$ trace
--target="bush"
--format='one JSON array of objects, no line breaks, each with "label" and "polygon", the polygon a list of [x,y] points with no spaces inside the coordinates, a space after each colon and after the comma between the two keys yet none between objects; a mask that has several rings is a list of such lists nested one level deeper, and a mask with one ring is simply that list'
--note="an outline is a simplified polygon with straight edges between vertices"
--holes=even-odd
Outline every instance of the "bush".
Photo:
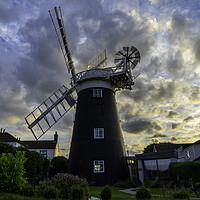
[{"label": "bush", "polygon": [[84,199],[84,193],[83,188],[82,188],[79,186],[74,186],[73,188],[72,186],[71,192],[72,200],[80,200]]},{"label": "bush", "polygon": [[100,195],[102,200],[110,200],[112,195],[111,192],[110,187],[107,185],[106,185],[103,190],[102,190]]},{"label": "bush", "polygon": [[25,156],[25,152],[16,151],[16,155],[14,155],[11,153],[2,153],[0,159],[0,191],[14,193],[21,189],[27,182],[26,178],[23,177],[25,173],[24,166],[24,164],[26,160]]},{"label": "bush", "polygon": [[30,151],[27,149],[23,147],[17,147],[16,149],[21,151],[25,151],[25,155],[27,159],[27,160],[24,165],[26,172],[26,176],[28,179],[29,183],[33,184],[35,185],[39,183],[39,181],[46,179],[49,176],[50,162],[49,160],[39,153],[35,151]]},{"label": "bush", "polygon": [[195,183],[196,182],[200,182],[200,162],[173,162],[175,163],[170,163],[169,170],[170,178],[179,186],[186,186],[186,187],[190,186],[191,181]]},{"label": "bush", "polygon": [[4,153],[11,153],[15,156],[17,151],[25,152],[25,156],[27,159],[24,164],[24,168],[26,172],[26,176],[28,179],[29,183],[36,184],[38,184],[39,181],[43,180],[49,176],[50,161],[42,155],[40,153],[33,151],[29,151],[27,148],[23,147],[14,147],[5,143],[1,143],[0,141],[0,156]]},{"label": "bush", "polygon": [[40,196],[41,196],[47,199],[56,198],[58,198],[60,193],[60,191],[54,186],[45,184],[43,185],[38,188],[38,192],[37,195]]},{"label": "bush", "polygon": [[47,186],[47,185],[56,187],[60,192],[59,198],[60,197],[64,199],[69,199],[71,196],[71,194],[73,187],[78,186],[82,188],[86,197],[88,198],[89,196],[89,187],[87,182],[86,179],[79,178],[78,176],[74,176],[70,174],[56,174],[51,180],[45,181],[40,181],[38,189],[40,194],[41,189],[42,191],[43,189],[43,188]]},{"label": "bush", "polygon": [[55,168],[55,170],[59,172],[66,171],[68,167],[68,159],[66,157],[62,156],[56,156],[58,157],[54,157],[51,161],[51,165]]},{"label": "bush", "polygon": [[149,190],[144,187],[141,187],[136,193],[136,198],[139,199],[151,199],[151,194]]},{"label": "bush", "polygon": [[133,181],[130,179],[125,179],[127,180],[120,181],[118,182],[113,185],[114,187],[125,188],[137,187],[142,185],[140,181],[141,180],[134,179]]},{"label": "bush", "polygon": [[183,190],[179,190],[177,191],[176,191],[172,193],[172,197],[175,199],[189,199],[189,195],[187,191]]},{"label": "bush", "polygon": [[19,194],[25,196],[31,196],[29,197],[34,196],[35,196],[35,190],[33,186],[28,184],[29,185],[25,185],[19,190]]}]

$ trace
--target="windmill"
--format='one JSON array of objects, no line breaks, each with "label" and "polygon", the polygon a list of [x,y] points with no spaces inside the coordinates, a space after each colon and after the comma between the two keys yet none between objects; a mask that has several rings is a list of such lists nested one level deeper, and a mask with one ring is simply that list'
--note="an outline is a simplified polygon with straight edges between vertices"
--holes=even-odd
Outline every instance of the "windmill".
[{"label": "windmill", "polygon": [[[36,140],[40,139],[60,118],[76,105],[76,110],[69,159],[69,173],[82,177],[87,178],[89,184],[99,185],[112,184],[120,180],[128,177],[128,168],[125,159],[125,151],[122,133],[116,104],[115,91],[122,89],[127,89],[131,90],[134,83],[134,79],[139,75],[133,76],[132,71],[140,60],[140,52],[134,47],[124,47],[116,53],[115,66],[111,67],[105,67],[107,59],[105,50],[87,66],[87,70],[76,73],[68,46],[61,10],[56,7],[53,10],[49,11],[64,58],[68,71],[72,76],[70,89],[64,85],[60,88],[28,115],[25,119]],[[41,130],[41,134],[38,134],[38,129]]]}]

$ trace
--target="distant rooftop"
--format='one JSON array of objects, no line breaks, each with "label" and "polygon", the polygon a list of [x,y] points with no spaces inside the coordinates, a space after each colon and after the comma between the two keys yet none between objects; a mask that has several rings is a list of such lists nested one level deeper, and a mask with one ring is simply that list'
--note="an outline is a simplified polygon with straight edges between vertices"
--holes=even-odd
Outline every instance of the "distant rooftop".
[{"label": "distant rooftop", "polygon": [[38,141],[22,141],[22,143],[27,147],[25,148],[32,149],[55,149],[56,147],[57,142],[53,140],[43,140]]},{"label": "distant rooftop", "polygon": [[7,132],[1,132],[0,135],[0,142],[16,142],[21,143],[21,141],[13,136]]},{"label": "distant rooftop", "polygon": [[29,149],[54,149],[56,148],[57,140],[56,141],[57,137],[57,132],[54,136],[54,140],[42,140],[38,141],[32,140],[26,141],[22,141],[19,139],[13,136],[7,132],[1,130],[0,135],[0,142],[4,142],[8,143],[12,142],[16,142],[24,146]]},{"label": "distant rooftop", "polygon": [[158,152],[163,151],[171,150],[176,149],[176,150],[181,147],[183,147],[183,149],[184,149],[193,144],[194,143],[190,143],[176,144],[165,143],[163,144],[154,144],[155,149],[154,150]]}]

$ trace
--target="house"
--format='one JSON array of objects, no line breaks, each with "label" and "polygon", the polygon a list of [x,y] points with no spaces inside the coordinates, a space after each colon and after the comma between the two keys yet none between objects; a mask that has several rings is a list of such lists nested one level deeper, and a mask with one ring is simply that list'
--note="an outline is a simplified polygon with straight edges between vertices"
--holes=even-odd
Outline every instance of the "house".
[{"label": "house", "polygon": [[16,138],[9,133],[2,129],[1,128],[0,135],[0,142],[4,142],[11,145],[15,147],[21,147],[19,146],[25,147],[31,151],[35,151],[42,154],[49,159],[51,159],[54,157],[58,156],[59,152],[58,141],[58,136],[57,131],[54,135],[54,140],[41,140],[37,141],[33,140],[29,140],[25,141],[19,139],[21,138]]},{"label": "house", "polygon": [[182,144],[171,144],[165,143],[167,144],[155,144],[153,150],[153,152],[135,155],[137,160],[138,166],[138,175],[141,182],[144,183],[144,179],[147,172],[158,171],[164,171],[168,169],[170,163],[173,162],[179,162],[196,161],[200,159],[200,140],[194,143]]},{"label": "house", "polygon": [[2,129],[1,128],[0,135],[0,142],[4,142],[8,144],[13,146],[14,147],[20,147],[20,146],[24,147],[24,144],[19,140],[21,139],[16,138],[7,132],[6,133],[4,128],[4,130]]},{"label": "house", "polygon": [[25,146],[27,148],[31,151],[35,151],[42,154],[49,159],[53,159],[53,157],[57,157],[58,155],[58,136],[57,131],[54,135],[54,140],[46,140],[30,141],[22,141],[22,142]]}]

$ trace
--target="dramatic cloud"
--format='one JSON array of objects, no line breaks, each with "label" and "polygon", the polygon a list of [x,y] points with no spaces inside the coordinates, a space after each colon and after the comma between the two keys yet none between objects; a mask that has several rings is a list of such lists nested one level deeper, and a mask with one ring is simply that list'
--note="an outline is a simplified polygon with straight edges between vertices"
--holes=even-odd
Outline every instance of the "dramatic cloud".
[{"label": "dramatic cloud", "polygon": [[149,138],[159,138],[166,137],[168,136],[163,134],[157,133],[156,134]]},{"label": "dramatic cloud", "polygon": [[173,118],[178,116],[179,114],[175,111],[169,111],[168,115],[166,116],[169,118]]},{"label": "dramatic cloud", "polygon": [[163,129],[162,128],[156,121],[151,121],[140,120],[136,121],[131,121],[123,123],[122,126],[123,130],[129,133],[137,134],[141,134],[145,132],[145,133],[150,134],[151,134],[155,131],[159,131]]},{"label": "dramatic cloud", "polygon": [[180,128],[181,124],[182,123],[172,123],[172,129],[176,129]]},{"label": "dramatic cloud", "polygon": [[195,117],[189,116],[182,121],[184,122],[189,122],[195,119],[193,118]]}]

